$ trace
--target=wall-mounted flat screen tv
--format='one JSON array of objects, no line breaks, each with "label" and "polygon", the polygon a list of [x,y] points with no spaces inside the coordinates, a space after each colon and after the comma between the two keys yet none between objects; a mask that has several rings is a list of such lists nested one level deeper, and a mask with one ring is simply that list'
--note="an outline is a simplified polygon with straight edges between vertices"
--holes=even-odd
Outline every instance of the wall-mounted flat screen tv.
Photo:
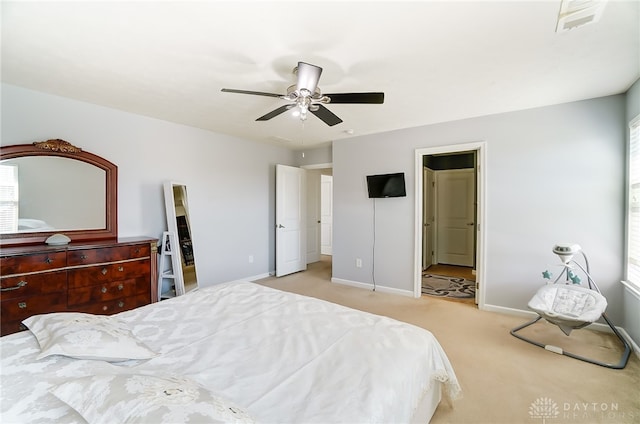
[{"label": "wall-mounted flat screen tv", "polygon": [[367,176],[367,180],[368,194],[369,198],[405,197],[406,193],[404,173],[394,173],[392,174],[371,175]]}]

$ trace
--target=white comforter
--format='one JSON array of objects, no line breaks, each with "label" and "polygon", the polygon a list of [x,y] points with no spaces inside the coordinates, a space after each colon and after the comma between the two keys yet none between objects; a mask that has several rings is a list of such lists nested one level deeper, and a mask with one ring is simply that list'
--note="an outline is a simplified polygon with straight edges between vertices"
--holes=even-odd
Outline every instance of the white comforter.
[{"label": "white comforter", "polygon": [[119,314],[130,326],[134,334],[159,355],[148,361],[115,364],[94,360],[80,360],[59,356],[35,360],[39,350],[38,343],[29,331],[0,338],[1,422],[84,422],[81,416],[47,391],[55,385],[74,378],[108,373],[157,372],[177,374],[191,379],[245,408],[257,421],[267,423],[408,422],[424,393],[437,381],[444,382],[445,394],[455,398],[460,391],[454,372],[440,345],[430,332],[408,324],[315,299],[267,288],[253,283],[235,282],[202,289],[180,297]]}]

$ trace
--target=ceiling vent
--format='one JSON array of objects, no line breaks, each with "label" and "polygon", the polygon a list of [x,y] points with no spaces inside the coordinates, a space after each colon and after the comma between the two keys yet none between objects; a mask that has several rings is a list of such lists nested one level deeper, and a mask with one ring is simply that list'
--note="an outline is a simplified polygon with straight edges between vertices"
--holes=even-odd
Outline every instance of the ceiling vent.
[{"label": "ceiling vent", "polygon": [[557,33],[569,31],[580,26],[597,22],[600,18],[606,4],[606,0],[562,0],[556,30]]}]

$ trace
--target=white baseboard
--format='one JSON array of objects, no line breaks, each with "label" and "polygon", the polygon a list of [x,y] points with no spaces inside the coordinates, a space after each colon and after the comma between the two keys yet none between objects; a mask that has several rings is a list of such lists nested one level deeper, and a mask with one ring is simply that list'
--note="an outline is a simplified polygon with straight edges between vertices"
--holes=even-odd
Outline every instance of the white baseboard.
[{"label": "white baseboard", "polygon": [[253,276],[243,278],[243,280],[249,281],[253,282],[257,280],[269,277],[274,274],[270,273],[272,272],[269,272],[265,273]]},{"label": "white baseboard", "polygon": [[[370,283],[365,283],[349,280],[332,277],[331,282],[333,283],[355,287],[373,291],[374,285]],[[406,290],[376,285],[375,287],[375,291],[386,293],[394,294],[411,297],[415,297],[413,291]]]},{"label": "white baseboard", "polygon": [[538,315],[532,311],[504,307],[488,304],[484,304],[484,306],[480,309],[485,311],[501,313],[503,314],[523,317],[524,318],[528,318],[532,319]]},{"label": "white baseboard", "polygon": [[631,337],[626,331],[625,329],[620,327],[616,327],[616,328],[620,333],[625,340],[629,343],[633,351],[640,360],[640,347]]}]

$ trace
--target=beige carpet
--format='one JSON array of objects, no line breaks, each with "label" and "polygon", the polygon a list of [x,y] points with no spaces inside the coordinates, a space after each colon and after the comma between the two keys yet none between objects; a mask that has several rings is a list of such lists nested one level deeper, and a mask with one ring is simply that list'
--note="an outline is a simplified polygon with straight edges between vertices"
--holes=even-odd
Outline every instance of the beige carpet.
[{"label": "beige carpet", "polygon": [[[271,277],[257,282],[267,286],[315,297],[369,312],[387,316],[428,329],[437,337],[453,365],[463,390],[463,397],[452,404],[440,403],[431,423],[515,424],[520,423],[562,424],[571,423],[640,423],[640,360],[633,352],[629,363],[624,370],[612,370],[552,353],[511,336],[509,331],[527,320],[517,317],[478,310],[474,305],[424,296],[419,299],[371,291],[330,283],[331,265],[327,256],[322,261],[311,265],[307,271],[280,278]],[[618,362],[617,340],[609,334],[584,329],[574,331],[569,338],[563,335],[557,327],[549,324],[538,324],[527,329],[525,334],[548,339],[548,343],[561,344],[565,349],[587,356],[594,356],[601,360]]]}]

